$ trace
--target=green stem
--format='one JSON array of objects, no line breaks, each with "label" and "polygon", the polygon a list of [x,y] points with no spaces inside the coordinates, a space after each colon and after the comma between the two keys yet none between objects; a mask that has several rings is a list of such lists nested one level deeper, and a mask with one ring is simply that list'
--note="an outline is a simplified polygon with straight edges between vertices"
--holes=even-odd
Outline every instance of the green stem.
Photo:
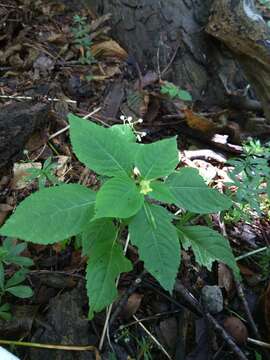
[{"label": "green stem", "polygon": [[262,247],[264,248],[257,249],[242,255],[235,258],[236,261],[242,260],[243,259],[254,255],[263,251],[267,251],[266,250],[270,248],[268,247]]}]

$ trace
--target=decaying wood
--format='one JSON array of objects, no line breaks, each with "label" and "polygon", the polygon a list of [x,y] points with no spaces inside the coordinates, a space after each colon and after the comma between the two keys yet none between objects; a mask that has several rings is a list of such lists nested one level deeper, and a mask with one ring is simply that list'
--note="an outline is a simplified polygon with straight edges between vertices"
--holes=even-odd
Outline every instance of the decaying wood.
[{"label": "decaying wood", "polygon": [[25,145],[33,133],[37,130],[45,126],[48,120],[49,104],[37,103],[36,104],[24,102],[22,103],[12,103],[8,105],[0,107],[0,172],[3,172],[3,169],[15,160],[17,160],[21,155]]},{"label": "decaying wood", "polygon": [[232,51],[242,67],[248,80],[255,91],[257,96],[263,107],[266,118],[270,123],[270,32],[268,27],[261,16],[257,11],[252,0],[216,0],[213,5],[209,22],[206,31],[213,36],[224,43]]}]

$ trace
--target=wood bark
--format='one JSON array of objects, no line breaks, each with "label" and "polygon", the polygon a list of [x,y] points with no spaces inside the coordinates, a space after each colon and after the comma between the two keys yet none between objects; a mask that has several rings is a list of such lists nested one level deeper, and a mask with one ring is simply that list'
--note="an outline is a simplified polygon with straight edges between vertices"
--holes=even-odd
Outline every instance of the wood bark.
[{"label": "wood bark", "polygon": [[262,17],[257,11],[252,0],[216,0],[212,7],[210,20],[206,29],[208,33],[224,43],[232,52],[243,68],[246,76],[250,83],[253,87],[257,96],[261,102],[268,122],[270,122],[270,33],[269,28],[264,21]]},{"label": "wood bark", "polygon": [[15,160],[20,157],[25,145],[34,131],[38,130],[45,126],[48,120],[49,105],[42,103],[30,104],[32,103],[23,102],[25,103],[13,103],[0,107],[0,173]]},{"label": "wood bark", "polygon": [[[177,53],[170,67],[169,79],[178,85],[191,91],[194,98],[207,107],[216,104],[223,107],[228,106],[232,98],[229,94],[239,93],[238,90],[244,90],[249,82],[263,106],[266,116],[270,121],[270,114],[268,98],[269,94],[268,87],[269,70],[268,66],[269,58],[267,36],[270,40],[266,24],[260,16],[260,21],[254,21],[245,12],[256,14],[252,0],[127,0],[84,0],[97,15],[111,13],[112,35],[138,62],[143,72],[150,68],[158,72],[163,70]],[[253,57],[257,49],[260,54]],[[242,43],[239,50],[238,42]],[[223,9],[227,19],[222,14]],[[234,105],[239,105],[238,100]],[[230,19],[234,21],[226,21]]]}]

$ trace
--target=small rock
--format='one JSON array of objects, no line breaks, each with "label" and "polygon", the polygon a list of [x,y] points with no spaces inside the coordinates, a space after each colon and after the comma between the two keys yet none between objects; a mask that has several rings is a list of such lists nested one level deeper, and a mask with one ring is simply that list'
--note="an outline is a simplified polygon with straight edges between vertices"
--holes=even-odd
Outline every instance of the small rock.
[{"label": "small rock", "polygon": [[223,309],[223,296],[220,287],[216,286],[204,286],[202,290],[202,301],[207,311],[211,313],[212,314],[216,314],[222,311]]}]

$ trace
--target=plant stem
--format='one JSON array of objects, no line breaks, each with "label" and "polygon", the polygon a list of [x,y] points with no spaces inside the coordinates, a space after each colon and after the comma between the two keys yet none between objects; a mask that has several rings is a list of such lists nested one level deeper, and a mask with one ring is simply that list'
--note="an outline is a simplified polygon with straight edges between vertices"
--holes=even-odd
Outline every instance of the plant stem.
[{"label": "plant stem", "polygon": [[10,340],[4,340],[0,339],[0,344],[5,345],[22,346],[26,347],[41,348],[57,350],[76,351],[94,351],[96,354],[96,359],[100,359],[98,352],[96,347],[91,345],[85,346],[64,345],[48,344],[25,342]]},{"label": "plant stem", "polygon": [[241,260],[243,259],[254,255],[263,251],[265,251],[269,248],[267,247],[262,247],[262,248],[251,251],[245,254],[239,256],[234,259],[237,261]]}]

